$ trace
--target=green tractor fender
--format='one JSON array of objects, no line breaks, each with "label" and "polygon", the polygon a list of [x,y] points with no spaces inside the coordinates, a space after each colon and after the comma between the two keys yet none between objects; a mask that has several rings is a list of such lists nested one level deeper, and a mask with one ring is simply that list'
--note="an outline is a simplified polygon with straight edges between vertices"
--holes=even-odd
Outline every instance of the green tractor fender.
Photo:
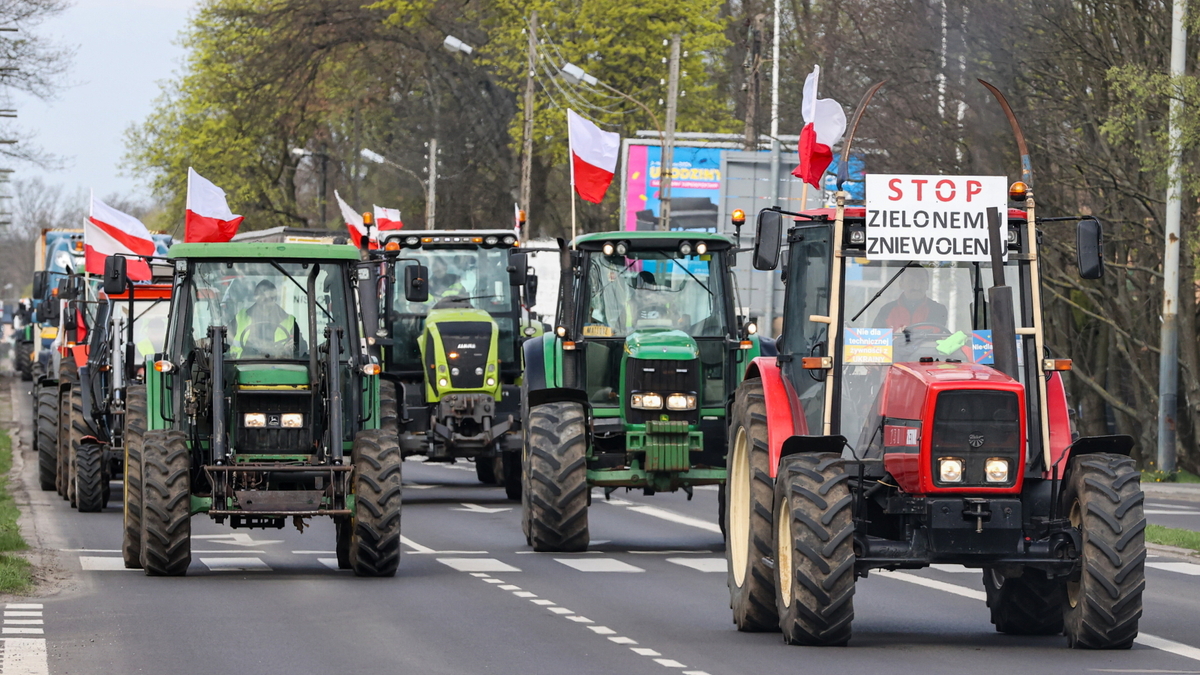
[{"label": "green tractor fender", "polygon": [[575,401],[587,405],[587,399],[585,390],[565,386],[563,368],[564,355],[561,340],[551,333],[525,340],[523,347],[524,370],[522,381],[526,411],[531,406],[564,401]]}]

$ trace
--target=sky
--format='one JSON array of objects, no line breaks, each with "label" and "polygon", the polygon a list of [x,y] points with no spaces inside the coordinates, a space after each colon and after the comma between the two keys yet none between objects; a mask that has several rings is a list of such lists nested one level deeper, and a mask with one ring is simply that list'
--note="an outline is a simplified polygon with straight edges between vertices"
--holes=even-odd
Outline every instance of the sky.
[{"label": "sky", "polygon": [[99,197],[115,193],[148,199],[148,187],[124,173],[119,167],[124,151],[124,130],[147,117],[160,90],[158,84],[180,70],[184,51],[176,44],[196,0],[76,0],[70,8],[38,29],[39,34],[61,45],[74,46],[78,52],[64,81],[66,85],[54,100],[44,101],[21,94],[12,94],[19,127],[36,135],[33,141],[44,150],[64,159],[64,169],[49,172],[23,164],[14,165],[14,179],[41,176],[48,184],[63,184],[69,195],[78,187],[93,189]]}]

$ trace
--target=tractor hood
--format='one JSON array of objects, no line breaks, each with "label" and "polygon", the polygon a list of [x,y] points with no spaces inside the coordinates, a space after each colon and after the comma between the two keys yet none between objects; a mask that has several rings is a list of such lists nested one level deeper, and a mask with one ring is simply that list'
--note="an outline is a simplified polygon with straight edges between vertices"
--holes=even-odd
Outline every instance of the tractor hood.
[{"label": "tractor hood", "polygon": [[307,389],[310,383],[308,370],[307,366],[296,364],[262,363],[239,363],[235,362],[232,366],[236,376],[235,382],[238,388],[243,390],[298,389]]},{"label": "tractor hood", "polygon": [[630,358],[646,360],[692,360],[698,358],[699,351],[695,340],[683,331],[668,329],[637,329],[625,338],[625,350]]}]

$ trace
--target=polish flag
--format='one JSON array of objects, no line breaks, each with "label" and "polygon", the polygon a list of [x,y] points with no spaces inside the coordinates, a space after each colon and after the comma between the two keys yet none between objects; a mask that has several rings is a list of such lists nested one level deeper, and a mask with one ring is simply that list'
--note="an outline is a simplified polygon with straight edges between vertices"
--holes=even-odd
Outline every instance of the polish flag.
[{"label": "polish flag", "polygon": [[841,140],[847,125],[846,115],[841,105],[832,99],[818,99],[817,95],[820,66],[814,66],[814,71],[807,76],[803,91],[802,114],[805,125],[801,131],[799,143],[799,166],[792,171],[793,175],[816,188],[820,188],[820,179],[832,161],[832,147]]},{"label": "polish flag", "polygon": [[403,228],[403,224],[399,210],[381,207],[374,205],[374,214],[376,226],[379,231],[392,230],[398,230]]},{"label": "polish flag", "polygon": [[232,213],[227,203],[225,192],[210,181],[203,178],[189,166],[186,203],[185,242],[229,242],[237,231],[244,217]]},{"label": "polish flag", "polygon": [[378,244],[371,227],[365,224],[363,216],[352,208],[341,198],[339,193],[335,190],[335,197],[348,229],[351,244],[357,247],[361,245],[362,236],[367,236],[370,250],[378,249]]},{"label": "polish flag", "polygon": [[572,110],[568,110],[569,146],[572,160],[571,173],[572,185],[582,199],[595,203],[601,203],[615,173],[620,147],[620,134],[603,131],[595,124],[579,115]]},{"label": "polish flag", "polygon": [[[137,218],[112,208],[92,195],[89,214],[84,229],[85,257],[86,271],[90,274],[103,275],[107,256],[123,254],[129,256],[151,256],[155,254],[156,247],[151,235],[143,223]],[[152,278],[149,266],[145,261],[130,257],[127,261],[127,277],[136,281],[148,281]]]}]

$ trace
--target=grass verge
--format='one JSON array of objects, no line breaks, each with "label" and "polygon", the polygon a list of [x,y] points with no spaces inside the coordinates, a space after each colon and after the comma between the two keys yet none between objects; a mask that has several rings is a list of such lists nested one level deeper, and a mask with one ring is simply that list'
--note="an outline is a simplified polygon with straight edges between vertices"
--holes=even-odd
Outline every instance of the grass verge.
[{"label": "grass verge", "polygon": [[1190,549],[1200,551],[1200,532],[1184,529],[1167,527],[1156,525],[1147,525],[1145,532],[1146,541],[1150,543]]},{"label": "grass verge", "polygon": [[17,522],[20,513],[9,491],[8,473],[12,466],[12,441],[4,430],[0,429],[0,593],[21,593],[27,591],[32,585],[32,568],[28,561],[21,557],[7,553],[27,549],[27,544],[21,536]]},{"label": "grass verge", "polygon": [[1200,483],[1200,476],[1184,470],[1179,470],[1170,473],[1160,471],[1148,470],[1142,472],[1142,482],[1147,483],[1152,482],[1165,483]]}]

